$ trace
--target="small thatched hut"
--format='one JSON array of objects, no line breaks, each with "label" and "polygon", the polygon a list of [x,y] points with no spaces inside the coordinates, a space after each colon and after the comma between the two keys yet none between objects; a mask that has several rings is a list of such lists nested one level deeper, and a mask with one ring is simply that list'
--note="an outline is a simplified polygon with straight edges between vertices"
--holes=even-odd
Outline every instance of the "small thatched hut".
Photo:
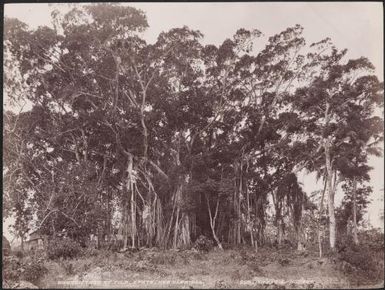
[{"label": "small thatched hut", "polygon": [[9,242],[5,236],[3,234],[2,239],[2,250],[3,256],[8,255],[11,253],[11,247]]}]

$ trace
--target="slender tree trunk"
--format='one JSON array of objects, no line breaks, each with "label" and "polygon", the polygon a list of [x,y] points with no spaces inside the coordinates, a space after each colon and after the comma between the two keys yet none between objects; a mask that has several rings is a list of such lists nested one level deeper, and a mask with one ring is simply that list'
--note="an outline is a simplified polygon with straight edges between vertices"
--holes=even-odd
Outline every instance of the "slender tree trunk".
[{"label": "slender tree trunk", "polygon": [[336,240],[336,226],[334,198],[334,189],[332,180],[333,178],[333,171],[331,166],[330,145],[330,139],[328,138],[325,143],[324,147],[325,151],[326,167],[327,173],[326,177],[328,196],[328,203],[329,225],[329,238],[330,246],[333,251],[335,250]]},{"label": "slender tree trunk", "polygon": [[213,229],[213,225],[212,228],[213,236],[217,244],[219,249],[222,250],[223,250],[223,247],[216,234],[215,230]]},{"label": "slender tree trunk", "polygon": [[281,247],[283,239],[283,222],[281,217],[278,222],[278,230],[279,228],[278,235],[278,243]]},{"label": "slender tree trunk", "polygon": [[131,248],[135,248],[136,229],[136,209],[135,192],[133,176],[133,156],[129,154],[128,160],[127,171],[128,173],[126,185],[127,191],[130,195],[130,203],[131,223]]},{"label": "slender tree trunk", "polygon": [[353,239],[355,244],[358,245],[359,243],[357,231],[357,200],[356,202],[357,196],[357,181],[356,177],[354,177],[353,182]]},{"label": "slender tree trunk", "polygon": [[300,226],[296,226],[296,230],[295,228],[297,239],[297,250],[299,251],[303,251],[304,249],[301,239],[301,231]]},{"label": "slender tree trunk", "polygon": [[174,228],[173,247],[175,249],[177,248],[178,244],[178,240],[179,224],[180,208],[180,204],[181,196],[183,189],[183,181],[180,181],[180,185],[179,183],[178,185],[175,196],[176,214],[176,216]]},{"label": "slender tree trunk", "polygon": [[122,219],[123,225],[122,229],[123,239],[123,248],[124,250],[127,249],[128,245],[128,208],[127,201],[124,201]]},{"label": "slender tree trunk", "polygon": [[190,245],[191,241],[190,228],[190,219],[188,213],[184,212],[183,212],[181,216],[180,227],[180,239],[181,245],[184,249],[185,248]]},{"label": "slender tree trunk", "polygon": [[148,155],[148,130],[145,123],[145,115],[144,115],[146,104],[147,90],[154,76],[154,74],[151,76],[149,80],[145,83],[140,74],[136,65],[135,63],[134,66],[134,70],[138,79],[140,85],[142,90],[142,97],[140,109],[141,119],[141,123],[143,131],[142,130],[143,136],[143,156],[145,160],[146,161],[147,161]]},{"label": "slender tree trunk", "polygon": [[[231,237],[231,241],[234,246],[237,242],[237,236],[236,238],[237,229],[237,218],[236,215],[234,220],[233,218],[231,233],[232,233]],[[233,197],[233,209],[235,214],[237,211],[237,207],[236,205],[237,201],[236,196],[237,198],[237,187],[236,180],[233,182],[235,183],[235,187]]]},{"label": "slender tree trunk", "polygon": [[246,185],[246,192],[247,210],[247,226],[250,236],[250,242],[252,247],[254,247],[253,230],[253,224],[251,220],[250,209],[250,196],[249,191]]},{"label": "slender tree trunk", "polygon": [[[97,229],[97,247],[98,249],[102,248],[103,235],[102,228],[102,224],[101,226],[99,222],[98,224]],[[101,220],[100,222],[102,222]]]},{"label": "slender tree trunk", "polygon": [[277,234],[276,238],[278,243],[278,245],[282,245],[283,226],[282,215],[282,202],[280,199],[280,195],[278,189],[276,189],[272,191],[272,197],[275,210],[275,221],[277,229]]},{"label": "slender tree trunk", "polygon": [[127,249],[128,245],[128,227],[127,210],[127,205],[124,206],[123,221],[122,229],[123,239],[123,248],[124,250]]},{"label": "slender tree trunk", "polygon": [[217,199],[216,208],[215,213],[213,218],[208,197],[205,195],[207,203],[208,210],[210,221],[210,225],[214,239],[216,242],[220,250],[224,250],[223,249],[222,245],[218,238],[215,230],[216,220],[218,212],[219,204],[219,196]]},{"label": "slender tree trunk", "polygon": [[324,197],[326,189],[326,184],[327,186],[326,180],[325,178],[324,190],[323,188],[323,190],[320,202],[319,208],[318,225],[317,223],[318,229],[318,240],[319,252],[319,256],[321,259],[323,254],[322,247],[322,238],[321,225],[321,221],[323,209]]},{"label": "slender tree trunk", "polygon": [[134,248],[135,248],[136,230],[136,215],[135,196],[135,191],[133,190],[132,191],[131,189],[130,211],[131,209],[131,243],[132,241],[131,247]]},{"label": "slender tree trunk", "polygon": [[258,197],[255,201],[255,216],[257,220],[257,233],[255,242],[256,250],[257,252],[258,250],[258,242],[260,242],[259,236],[260,222],[260,218],[258,214],[258,208],[259,200]]},{"label": "slender tree trunk", "polygon": [[179,215],[180,209],[178,205],[177,206],[176,218],[175,222],[174,231],[173,248],[176,249],[177,247],[178,227],[179,229]]},{"label": "slender tree trunk", "polygon": [[[328,195],[328,204],[329,226],[329,237],[330,247],[333,252],[335,250],[336,240],[336,225],[334,201],[334,195],[333,176],[333,171],[331,161],[331,155],[330,151],[331,143],[331,136],[326,136],[323,141],[323,144],[325,156],[326,176],[327,189]],[[325,129],[329,124],[330,116],[329,111],[330,107],[330,103],[326,101],[325,116]]]},{"label": "slender tree trunk", "polygon": [[168,245],[169,238],[170,236],[172,223],[174,218],[175,207],[176,207],[175,195],[174,194],[173,203],[173,207],[171,215],[167,225],[166,224],[166,229],[162,242],[164,248],[166,248]]},{"label": "slender tree trunk", "polygon": [[241,203],[240,205],[241,197],[241,193],[243,188],[242,183],[242,161],[240,161],[239,168],[239,186],[236,197],[236,208],[237,214],[236,233],[236,244],[241,244]]},{"label": "slender tree trunk", "polygon": [[159,247],[160,246],[162,242],[162,238],[164,234],[164,230],[162,218],[162,209],[161,204],[159,199],[157,199],[156,202],[156,243]]},{"label": "slender tree trunk", "polygon": [[108,198],[107,203],[107,221],[106,219],[107,227],[107,232],[108,240],[110,243],[111,239],[111,205],[110,207],[111,200],[111,196],[110,192],[108,192],[107,197]]}]

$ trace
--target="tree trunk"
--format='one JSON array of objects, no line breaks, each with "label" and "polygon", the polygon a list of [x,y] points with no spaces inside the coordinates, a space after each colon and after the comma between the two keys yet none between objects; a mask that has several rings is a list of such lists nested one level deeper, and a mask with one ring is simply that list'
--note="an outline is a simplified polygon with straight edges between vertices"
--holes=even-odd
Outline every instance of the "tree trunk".
[{"label": "tree trunk", "polygon": [[[180,212],[180,204],[182,196],[184,179],[181,176],[179,182],[177,189],[176,190],[175,196],[176,214],[176,218],[174,228],[173,248],[176,249],[178,245],[179,224]],[[179,161],[177,164],[180,165]]]},{"label": "tree trunk", "polygon": [[181,225],[180,234],[182,247],[185,248],[189,246],[191,242],[190,227],[190,219],[188,213],[183,212],[181,218]]},{"label": "tree trunk", "polygon": [[131,192],[130,208],[131,212],[131,247],[134,248],[135,248],[136,227],[136,216],[135,197],[135,193],[133,189]]},{"label": "tree trunk", "polygon": [[282,243],[283,229],[283,225],[282,206],[282,200],[280,200],[280,197],[278,189],[276,189],[272,191],[272,196],[275,212],[275,221],[277,229],[277,234],[276,238],[278,245],[281,245]]},{"label": "tree trunk", "polygon": [[255,202],[255,216],[257,220],[257,229],[256,236],[255,245],[258,246],[258,242],[261,242],[260,237],[260,230],[261,220],[259,214],[259,204],[260,200],[258,197],[257,200]]},{"label": "tree trunk", "polygon": [[318,225],[318,239],[319,253],[319,257],[322,258],[323,251],[322,250],[322,240],[321,225],[322,213],[323,209],[324,197],[326,189],[326,184],[327,186],[326,180],[325,178],[324,190],[323,188],[323,190],[321,198],[319,208]]},{"label": "tree trunk", "polygon": [[107,235],[109,243],[111,240],[111,235],[112,229],[111,225],[112,221],[111,207],[110,205],[111,201],[111,195],[109,191],[107,195],[108,196],[107,207]]},{"label": "tree trunk", "polygon": [[277,237],[276,237],[278,245],[281,245],[281,238],[280,240],[281,234],[281,229],[280,224],[278,219],[277,224]]},{"label": "tree trunk", "polygon": [[213,226],[210,228],[212,228],[213,236],[217,244],[219,249],[222,250],[223,250],[223,247],[217,236]]},{"label": "tree trunk", "polygon": [[278,240],[278,244],[281,246],[283,241],[284,231],[284,225],[282,217],[281,217],[278,224],[279,230]]},{"label": "tree trunk", "polygon": [[355,244],[358,245],[359,243],[357,231],[357,200],[356,202],[357,196],[357,180],[354,176],[353,183],[353,239]]},{"label": "tree trunk", "polygon": [[247,186],[246,187],[246,192],[247,210],[247,226],[250,236],[250,242],[252,247],[254,247],[253,229],[253,222],[251,221],[250,208],[250,195]]},{"label": "tree trunk", "polygon": [[302,234],[302,224],[300,221],[298,224],[294,224],[294,226],[297,242],[297,251],[302,251],[304,250],[304,246]]},{"label": "tree trunk", "polygon": [[163,220],[162,215],[163,217],[161,203],[159,199],[157,199],[156,202],[156,239],[155,237],[156,243],[159,247],[160,246],[162,242],[162,238],[164,234]]},{"label": "tree trunk", "polygon": [[216,234],[215,228],[219,205],[219,195],[217,199],[217,200],[215,213],[213,218],[210,206],[208,197],[205,195],[207,203],[208,210],[210,221],[210,226],[212,231],[213,237],[217,244],[219,249],[222,250],[223,250],[222,244],[221,243],[218,238]]},{"label": "tree trunk", "polygon": [[131,224],[131,248],[135,248],[136,227],[136,220],[135,193],[133,175],[133,156],[129,155],[128,159],[127,172],[128,172],[126,186],[127,191],[130,195],[130,204]]},{"label": "tree trunk", "polygon": [[[103,238],[103,232],[102,227],[99,222],[97,228],[97,248],[100,249],[102,248],[103,242],[102,244]],[[98,221],[101,222],[103,221]]]},{"label": "tree trunk", "polygon": [[242,179],[242,163],[241,161],[240,168],[240,181],[238,194],[237,199],[237,244],[241,244],[241,222],[242,224],[241,215],[241,196],[243,188]]},{"label": "tree trunk", "polygon": [[296,229],[297,241],[297,250],[299,251],[303,251],[304,249],[303,242],[302,244],[300,233],[300,229],[298,228]]},{"label": "tree trunk", "polygon": [[125,203],[123,206],[122,223],[121,229],[123,237],[123,249],[127,249],[128,245],[128,206],[126,202]]},{"label": "tree trunk", "polygon": [[336,239],[336,221],[335,216],[334,193],[334,189],[332,181],[333,177],[333,172],[331,164],[330,147],[330,139],[328,138],[325,142],[324,148],[325,150],[326,167],[327,173],[326,177],[328,196],[328,204],[329,226],[329,239],[331,250],[335,251]]},{"label": "tree trunk", "polygon": [[173,223],[175,209],[176,205],[176,198],[174,194],[173,203],[173,207],[171,215],[167,225],[166,226],[166,231],[164,232],[164,236],[162,238],[162,246],[165,248],[167,248],[170,235],[171,231],[172,221]]},{"label": "tree trunk", "polygon": [[179,229],[179,214],[180,210],[179,205],[177,205],[176,220],[175,219],[174,231],[173,248],[176,249],[177,247],[178,227]]}]

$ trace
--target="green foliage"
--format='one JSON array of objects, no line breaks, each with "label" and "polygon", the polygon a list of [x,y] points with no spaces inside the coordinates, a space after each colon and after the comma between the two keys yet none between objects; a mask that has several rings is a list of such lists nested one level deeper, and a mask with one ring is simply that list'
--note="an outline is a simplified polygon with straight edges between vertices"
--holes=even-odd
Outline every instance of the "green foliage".
[{"label": "green foliage", "polygon": [[55,238],[50,241],[49,242],[47,249],[47,254],[48,258],[54,260],[52,259],[64,258],[64,259],[77,257],[76,256],[81,252],[81,247],[79,243],[68,238]]}]

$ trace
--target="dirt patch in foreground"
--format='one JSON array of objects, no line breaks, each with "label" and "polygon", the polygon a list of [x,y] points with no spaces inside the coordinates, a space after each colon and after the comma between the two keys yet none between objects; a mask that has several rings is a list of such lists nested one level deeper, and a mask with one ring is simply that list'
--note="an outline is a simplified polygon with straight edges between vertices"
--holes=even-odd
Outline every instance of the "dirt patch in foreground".
[{"label": "dirt patch in foreground", "polygon": [[94,257],[63,261],[49,261],[46,266],[51,271],[44,278],[39,286],[45,288],[180,288],[188,289],[197,288],[291,289],[332,288],[359,288],[359,283],[353,285],[345,274],[340,270],[340,266],[335,260],[326,258],[321,259],[308,253],[304,253],[267,250],[256,253],[250,250],[214,250],[208,253],[204,253],[190,250],[186,251],[161,251],[154,248],[133,253],[101,253]]}]

